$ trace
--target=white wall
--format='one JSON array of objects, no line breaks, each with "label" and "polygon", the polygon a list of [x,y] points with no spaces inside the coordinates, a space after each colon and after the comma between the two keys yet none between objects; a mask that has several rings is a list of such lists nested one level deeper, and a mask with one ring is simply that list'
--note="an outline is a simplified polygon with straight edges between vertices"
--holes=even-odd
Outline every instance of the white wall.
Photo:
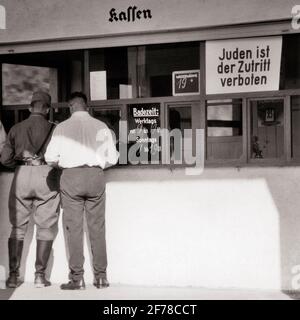
[{"label": "white wall", "polygon": [[[299,185],[300,168],[282,168],[206,169],[201,177],[187,177],[182,169],[172,171],[165,169],[114,169],[107,172],[107,240],[109,260],[108,276],[112,283],[135,285],[164,286],[228,287],[270,289],[291,288],[293,266],[300,264],[300,216],[298,212],[300,206]],[[7,254],[6,243],[9,232],[6,199],[11,178],[8,174],[0,174],[1,191],[0,242],[0,264],[7,265]],[[59,283],[67,280],[67,267],[62,229],[55,243],[54,258],[51,280]],[[33,281],[35,250],[33,241],[26,263],[26,280]],[[92,282],[88,251],[86,252],[86,281]]]}]

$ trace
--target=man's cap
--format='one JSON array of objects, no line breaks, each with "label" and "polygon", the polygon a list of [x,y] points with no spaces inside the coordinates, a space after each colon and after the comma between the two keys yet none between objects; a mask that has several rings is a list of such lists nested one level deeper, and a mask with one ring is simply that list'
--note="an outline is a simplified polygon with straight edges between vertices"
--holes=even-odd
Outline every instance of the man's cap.
[{"label": "man's cap", "polygon": [[31,101],[31,105],[33,105],[33,103],[39,101],[43,102],[49,106],[51,105],[51,97],[48,93],[41,91],[37,91],[33,93]]}]

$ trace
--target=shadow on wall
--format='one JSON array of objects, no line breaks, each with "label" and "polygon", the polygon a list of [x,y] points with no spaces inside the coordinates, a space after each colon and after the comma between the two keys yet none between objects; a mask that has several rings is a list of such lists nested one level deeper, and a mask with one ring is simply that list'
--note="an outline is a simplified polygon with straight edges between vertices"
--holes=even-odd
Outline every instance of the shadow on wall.
[{"label": "shadow on wall", "polygon": [[[133,168],[125,171],[118,168],[107,171],[107,181],[112,183],[117,182],[148,182],[155,181],[159,183],[167,180],[182,181],[217,180],[215,181],[238,180],[249,181],[257,179],[264,179],[278,213],[279,231],[279,236],[280,242],[279,246],[281,286],[282,291],[291,294],[295,291],[300,291],[300,185],[299,181],[300,175],[300,168],[294,167],[258,167],[254,168],[207,168],[201,176],[186,176],[182,169],[167,170],[161,169],[156,170],[148,169],[140,170]],[[247,206],[247,203],[241,204],[240,214],[243,214],[243,206]],[[237,197],[233,194],[232,196],[235,201],[239,201]],[[206,199],[201,199],[201,194],[199,194],[199,201],[206,201]],[[255,197],[251,200],[255,202]],[[255,271],[259,273],[260,269]],[[268,255],[267,251],[264,255]]]},{"label": "shadow on wall", "polygon": [[[299,184],[300,173],[299,169],[295,170],[295,174],[286,175],[284,174],[285,170],[283,169],[281,173],[278,171],[279,175],[274,176],[270,173],[266,178],[271,195],[279,213],[280,239],[281,278],[282,288],[283,292],[296,291],[300,290],[300,182]],[[287,188],[285,182],[288,182],[289,186]],[[290,167],[290,171],[294,170]]]}]

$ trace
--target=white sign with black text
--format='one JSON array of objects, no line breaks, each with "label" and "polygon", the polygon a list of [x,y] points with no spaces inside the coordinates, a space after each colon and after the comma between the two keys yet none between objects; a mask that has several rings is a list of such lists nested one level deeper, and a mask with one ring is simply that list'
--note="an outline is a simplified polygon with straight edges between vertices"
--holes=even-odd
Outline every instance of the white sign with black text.
[{"label": "white sign with black text", "polygon": [[282,36],[268,37],[229,40],[211,41],[206,42],[206,94],[236,93],[241,92],[270,91],[279,89],[280,71],[282,44]]}]

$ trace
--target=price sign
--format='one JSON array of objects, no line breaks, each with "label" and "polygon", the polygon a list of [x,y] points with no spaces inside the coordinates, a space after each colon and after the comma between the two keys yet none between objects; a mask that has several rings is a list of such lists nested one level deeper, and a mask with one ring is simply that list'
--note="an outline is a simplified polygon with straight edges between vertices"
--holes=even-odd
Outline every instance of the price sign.
[{"label": "price sign", "polygon": [[173,82],[173,96],[195,95],[200,94],[200,70],[189,70],[185,71],[176,71],[172,73]]}]

